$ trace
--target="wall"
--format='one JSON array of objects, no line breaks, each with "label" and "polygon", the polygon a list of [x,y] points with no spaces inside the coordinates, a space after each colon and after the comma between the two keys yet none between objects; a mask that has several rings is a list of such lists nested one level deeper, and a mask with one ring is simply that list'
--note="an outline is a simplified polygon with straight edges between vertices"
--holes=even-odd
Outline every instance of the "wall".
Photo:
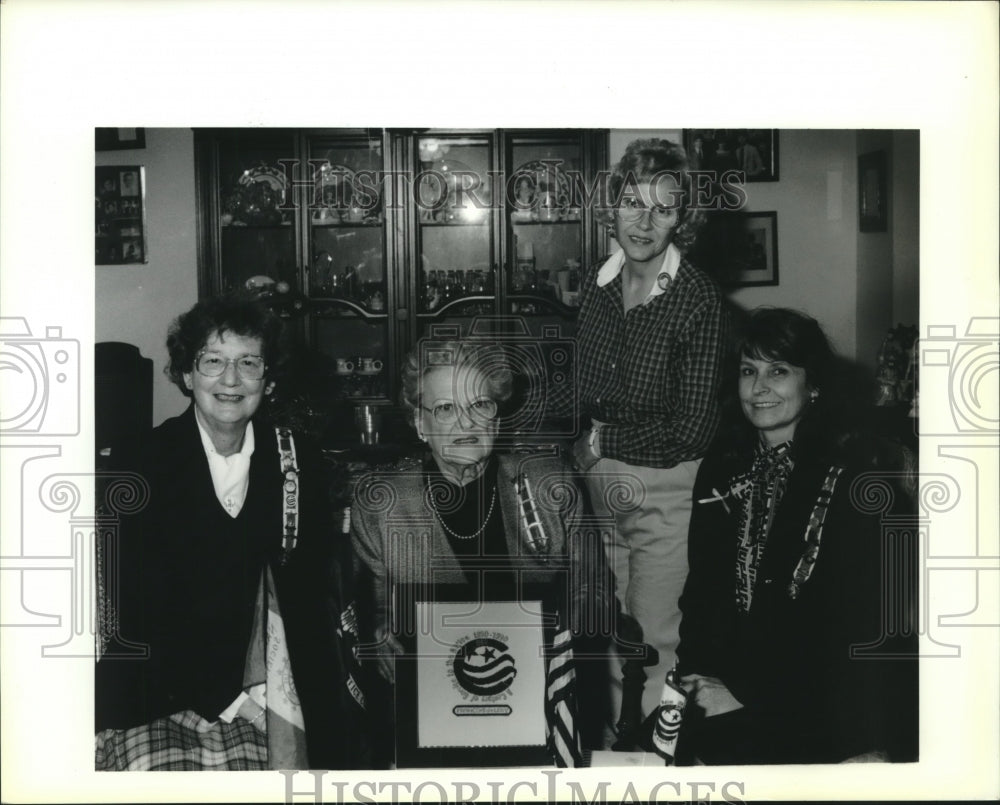
[{"label": "wall", "polygon": [[920,134],[918,130],[893,131],[893,165],[890,177],[893,251],[893,274],[892,323],[911,325],[919,323],[919,239]]},{"label": "wall", "polygon": [[96,165],[140,164],[145,166],[148,264],[122,266],[97,266],[95,288],[96,304],[95,341],[124,341],[136,345],[144,356],[154,360],[153,425],[186,409],[188,400],[163,375],[166,358],[165,338],[169,324],[175,316],[191,307],[198,300],[193,132],[189,129],[146,129],[146,149],[96,152]]},{"label": "wall", "polygon": [[[863,365],[875,369],[878,351],[888,329],[893,326],[893,192],[888,192],[887,230],[883,232],[859,232],[857,272],[858,286],[857,315],[857,327],[858,359]],[[893,139],[891,131],[877,130],[865,130],[857,132],[857,152],[859,156],[880,151],[885,151],[888,174],[887,188],[891,188],[892,177],[895,173],[893,162]]]},{"label": "wall", "polygon": [[[800,308],[817,318],[841,354],[871,366],[887,327],[918,322],[918,228],[919,132],[856,132],[852,130],[781,130],[779,134],[779,181],[748,183],[748,211],[778,211],[779,286],[738,289],[729,294],[735,303],[747,309],[765,304]],[[161,375],[166,358],[164,338],[171,319],[197,301],[196,220],[192,132],[187,129],[146,129],[147,149],[97,153],[97,164],[145,164],[150,263],[140,266],[98,267],[96,285],[97,311],[95,340],[123,340],[137,345],[145,356],[154,359],[154,425],[184,409],[187,400]],[[887,147],[891,154],[890,233],[858,233],[856,156],[874,147]],[[610,156],[612,163],[620,158],[627,143],[638,137],[662,136],[681,143],[681,129],[611,131]]]},{"label": "wall", "polygon": [[762,305],[790,307],[801,310],[817,319],[838,353],[852,359],[856,358],[857,247],[856,152],[854,131],[828,130],[779,130],[779,181],[747,183],[747,211],[777,211],[779,285],[739,289],[730,294],[734,302],[747,309]]},{"label": "wall", "polygon": [[[786,306],[802,310],[817,318],[839,353],[851,358],[856,358],[857,274],[856,133],[852,130],[780,130],[779,135],[779,181],[747,183],[747,211],[777,211],[779,285],[737,289],[729,294],[733,302],[747,310],[762,305]],[[681,129],[613,131],[610,138],[610,159],[613,164],[620,158],[628,142],[637,137],[661,136],[681,144]]]}]

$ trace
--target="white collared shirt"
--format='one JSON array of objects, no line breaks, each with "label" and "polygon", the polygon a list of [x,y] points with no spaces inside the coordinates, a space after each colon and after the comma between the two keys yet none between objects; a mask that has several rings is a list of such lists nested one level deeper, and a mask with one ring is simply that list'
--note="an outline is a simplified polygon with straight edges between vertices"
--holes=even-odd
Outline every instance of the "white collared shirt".
[{"label": "white collared shirt", "polygon": [[[204,449],[207,456],[214,489],[218,499],[230,516],[234,518],[239,514],[245,501],[248,488],[250,460],[255,448],[254,430],[252,422],[248,423],[241,451],[229,456],[221,456],[214,446],[209,435],[196,415],[196,420]],[[266,709],[266,684],[257,684],[248,691],[240,691],[236,698],[218,717],[224,722],[231,723],[236,716],[243,703],[250,697],[261,709]]]},{"label": "white collared shirt", "polygon": [[229,456],[223,456],[218,453],[209,435],[196,416],[203,447],[207,456],[215,493],[219,501],[231,517],[236,518],[243,507],[248,489],[250,460],[255,448],[254,432],[252,422],[248,422],[241,451]]},{"label": "white collared shirt", "polygon": [[[642,304],[646,304],[652,299],[664,293],[671,282],[675,278],[681,262],[681,253],[672,242],[667,246],[657,279],[649,293]],[[605,286],[621,273],[625,262],[625,251],[620,247],[598,270],[596,283],[599,288]],[[664,275],[669,279],[663,280]]]}]

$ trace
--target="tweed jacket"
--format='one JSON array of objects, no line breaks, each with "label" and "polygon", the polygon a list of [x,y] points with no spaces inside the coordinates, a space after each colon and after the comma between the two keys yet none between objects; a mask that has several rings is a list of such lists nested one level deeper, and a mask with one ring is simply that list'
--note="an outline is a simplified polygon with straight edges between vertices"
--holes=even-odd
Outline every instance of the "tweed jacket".
[{"label": "tweed jacket", "polygon": [[[524,583],[557,584],[560,574],[566,579],[569,599],[574,602],[569,608],[569,619],[608,602],[608,593],[594,568],[601,562],[599,535],[584,527],[582,497],[568,466],[554,455],[498,455],[498,502],[503,522],[511,566],[519,571]],[[465,577],[444,530],[426,500],[424,474],[421,463],[412,460],[388,472],[377,472],[362,478],[358,485],[351,510],[351,533],[356,558],[360,560],[358,598],[370,602],[373,626],[387,624],[391,585],[405,583],[444,584],[465,582]],[[514,480],[520,475],[526,477],[533,494],[537,516],[550,543],[546,554],[532,553],[525,522],[519,512]],[[365,588],[371,597],[362,599]]]}]

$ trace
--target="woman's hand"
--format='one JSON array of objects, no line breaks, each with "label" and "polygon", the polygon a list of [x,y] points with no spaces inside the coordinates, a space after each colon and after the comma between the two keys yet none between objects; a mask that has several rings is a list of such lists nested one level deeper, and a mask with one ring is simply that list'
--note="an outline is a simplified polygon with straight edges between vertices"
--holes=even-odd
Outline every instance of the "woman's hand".
[{"label": "woman's hand", "polygon": [[689,702],[693,702],[703,709],[706,717],[716,716],[742,708],[743,706],[719,679],[697,674],[690,674],[680,678],[681,685],[688,694]]},{"label": "woman's hand", "polygon": [[394,684],[394,661],[396,656],[403,653],[403,647],[395,637],[390,633],[386,627],[379,627],[374,631],[377,644],[378,656],[376,660],[378,670],[381,676],[390,684]]},{"label": "woman's hand", "polygon": [[599,460],[599,456],[595,455],[590,446],[590,431],[587,431],[574,442],[572,449],[573,464],[579,472],[585,472],[594,464]]}]

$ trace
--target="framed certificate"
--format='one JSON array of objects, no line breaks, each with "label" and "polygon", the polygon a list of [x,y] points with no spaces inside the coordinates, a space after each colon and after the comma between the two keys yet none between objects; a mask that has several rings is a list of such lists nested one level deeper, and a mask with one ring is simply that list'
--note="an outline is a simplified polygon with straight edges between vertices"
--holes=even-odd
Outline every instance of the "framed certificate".
[{"label": "framed certificate", "polygon": [[397,601],[406,600],[405,606],[396,606],[398,637],[406,652],[396,660],[396,767],[551,766],[545,710],[546,680],[546,645],[550,642],[556,621],[549,591],[521,589],[517,600],[483,600],[463,584],[418,588],[403,585],[396,590]]}]

